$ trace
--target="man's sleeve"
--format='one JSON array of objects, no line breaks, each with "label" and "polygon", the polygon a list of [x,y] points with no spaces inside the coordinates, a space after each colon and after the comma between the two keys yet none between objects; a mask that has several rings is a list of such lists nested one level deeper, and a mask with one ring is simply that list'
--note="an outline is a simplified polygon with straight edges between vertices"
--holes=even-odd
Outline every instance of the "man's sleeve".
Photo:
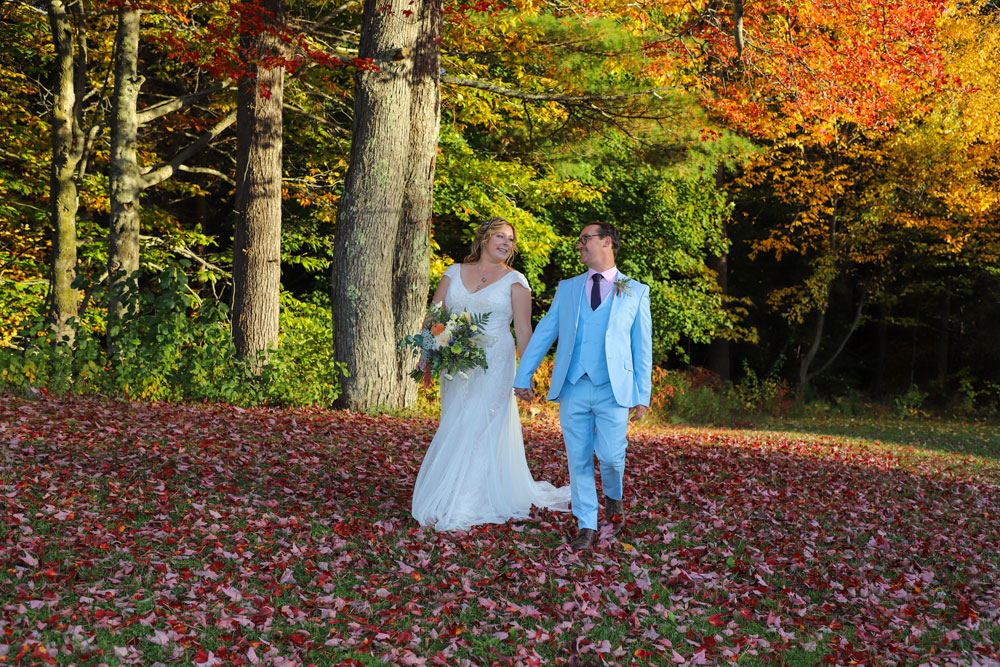
[{"label": "man's sleeve", "polygon": [[633,358],[634,377],[637,391],[638,404],[649,407],[651,398],[652,350],[651,319],[649,287],[644,285],[643,291],[640,297],[640,305],[631,329],[631,346]]},{"label": "man's sleeve", "polygon": [[548,311],[539,322],[534,331],[531,338],[522,355],[518,365],[513,387],[518,388],[530,388],[531,380],[540,363],[558,336],[559,320],[559,305],[561,301],[561,290],[557,287],[552,303]]}]

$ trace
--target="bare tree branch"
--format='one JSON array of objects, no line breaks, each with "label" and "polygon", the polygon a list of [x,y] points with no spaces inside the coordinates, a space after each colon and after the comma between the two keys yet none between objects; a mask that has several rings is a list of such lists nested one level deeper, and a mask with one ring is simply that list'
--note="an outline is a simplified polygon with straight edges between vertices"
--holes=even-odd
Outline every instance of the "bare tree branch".
[{"label": "bare tree branch", "polygon": [[287,102],[283,104],[283,108],[305,117],[333,130],[337,133],[350,136],[350,131],[341,126],[334,123],[328,119],[318,115],[309,112],[293,104]]},{"label": "bare tree branch", "polygon": [[170,113],[188,108],[201,99],[216,93],[234,89],[231,80],[227,79],[217,86],[186,95],[163,101],[145,108],[138,112],[138,122],[140,126]]},{"label": "bare tree branch", "polygon": [[236,182],[232,177],[225,173],[215,169],[204,167],[193,167],[182,164],[177,167],[178,171],[182,171],[190,173],[196,173],[214,176],[230,185],[235,187]]},{"label": "bare tree branch", "polygon": [[[335,18],[353,7],[360,4],[360,0],[348,0],[348,1],[324,16],[311,25],[304,31],[308,34],[314,34]],[[289,22],[293,25],[301,25],[307,22],[299,19]]]},{"label": "bare tree branch", "polygon": [[82,300],[78,317],[81,318],[89,305],[92,303],[91,299],[98,286],[102,284],[108,277],[108,272],[104,271],[87,289]]},{"label": "bare tree branch", "polygon": [[742,58],[744,47],[744,13],[743,0],[735,0],[733,14],[733,27],[734,45],[736,49],[738,58]]},{"label": "bare tree branch", "polygon": [[229,273],[220,267],[204,259],[185,246],[174,244],[164,239],[154,236],[140,235],[140,241],[144,242],[150,245],[161,247],[196,262],[202,269],[213,273],[217,273],[223,276],[229,276]]},{"label": "bare tree branch", "polygon": [[83,180],[86,172],[94,143],[102,128],[99,124],[92,125],[86,134],[77,178],[78,184],[82,185]]},{"label": "bare tree branch", "polygon": [[144,188],[153,186],[171,177],[180,167],[184,162],[196,154],[212,142],[230,126],[235,123],[237,114],[234,110],[219,122],[211,129],[194,142],[179,152],[174,158],[167,162],[147,168],[143,173]]},{"label": "bare tree branch", "polygon": [[334,105],[341,107],[346,112],[353,113],[352,105],[348,104],[343,98],[332,95],[328,93],[304,79],[300,79],[300,85],[309,90],[314,95],[321,98]]},{"label": "bare tree branch", "polygon": [[473,88],[516,99],[531,101],[551,101],[570,104],[576,104],[594,102],[620,101],[650,96],[655,96],[660,91],[668,90],[668,88],[658,88],[630,93],[611,95],[597,93],[578,95],[554,93],[550,92],[542,93],[531,93],[484,81],[445,75],[440,78],[442,82],[450,85]]},{"label": "bare tree branch", "polygon": [[807,380],[810,381],[823,373],[838,357],[857,328],[862,318],[864,308],[867,304],[867,298],[870,286],[866,285],[859,299],[854,318],[849,329],[840,342],[837,348],[831,355],[827,361],[817,370],[807,375]]},{"label": "bare tree branch", "polygon": [[49,280],[44,278],[40,279],[16,280],[0,275],[0,282],[4,282],[22,286],[29,286],[44,285],[48,284]]},{"label": "bare tree branch", "polygon": [[26,8],[44,16],[46,13],[46,11],[40,7],[36,6],[36,4],[25,0],[19,0],[12,4],[18,5]]}]

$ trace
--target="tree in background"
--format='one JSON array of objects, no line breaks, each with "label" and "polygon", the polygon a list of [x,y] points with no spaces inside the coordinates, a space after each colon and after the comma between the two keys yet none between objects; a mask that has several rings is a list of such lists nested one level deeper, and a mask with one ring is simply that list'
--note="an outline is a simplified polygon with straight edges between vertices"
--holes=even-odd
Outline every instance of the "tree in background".
[{"label": "tree in background", "polygon": [[[124,3],[118,9],[114,53],[114,88],[111,101],[109,173],[109,209],[107,269],[110,282],[109,319],[121,318],[126,279],[140,269],[141,197],[145,191],[173,177],[192,158],[218,138],[236,119],[236,112],[228,113],[200,136],[177,151],[172,158],[146,167],[140,165],[138,157],[139,129],[153,121],[184,110],[216,93],[227,90],[226,80],[217,86],[179,96],[162,99],[140,110],[138,106],[140,90],[145,78],[140,72],[140,55],[141,19],[145,10],[154,20],[157,31],[174,30],[178,16],[190,8],[175,0],[163,5],[161,0],[142,3]],[[108,329],[107,343],[111,351],[114,341],[113,324]]]},{"label": "tree in background", "polygon": [[[777,265],[788,266],[790,256],[804,260],[807,272],[785,270],[784,279],[766,295],[767,304],[784,318],[793,329],[811,325],[811,331],[796,339],[798,362],[797,382],[801,391],[806,391],[812,381],[834,363],[860,324],[868,306],[881,291],[895,254],[891,239],[896,221],[873,203],[884,177],[887,157],[880,142],[872,143],[858,130],[847,127],[836,141],[815,141],[804,135],[795,144],[785,141],[781,150],[764,151],[748,161],[739,184],[754,191],[752,199],[764,201],[754,216],[743,220],[761,227],[759,236],[749,244],[750,258],[766,258]],[[843,282],[856,286],[855,307],[852,318],[826,356],[817,364],[822,342],[829,337],[831,296],[836,283]]]},{"label": "tree in background", "polygon": [[350,161],[338,210],[332,268],[331,296],[336,360],[351,369],[339,402],[352,410],[401,406],[412,401],[416,391],[407,377],[407,356],[397,349],[397,341],[418,328],[425,307],[428,282],[429,244],[440,108],[439,101],[441,0],[381,2],[365,0],[358,56],[374,64],[357,72]]},{"label": "tree in background", "polygon": [[[542,310],[559,275],[577,271],[569,235],[594,216],[616,222],[641,243],[621,255],[630,272],[661,284],[658,358],[671,365],[704,360],[699,341],[718,336],[754,339],[751,329],[738,323],[739,308],[748,304],[748,325],[764,326],[761,343],[735,349],[759,368],[794,352],[797,373],[805,366],[814,383],[818,369],[837,380],[850,368],[862,374],[866,339],[857,335],[883,321],[893,387],[898,387],[900,336],[914,359],[930,358],[917,332],[935,334],[937,375],[949,376],[971,349],[982,349],[965,318],[987,317],[988,308],[973,307],[971,292],[990,293],[990,258],[996,257],[990,70],[976,64],[995,47],[988,31],[993,15],[969,4],[937,23],[939,4],[869,2],[843,7],[812,3],[655,0],[642,6],[615,0],[479,3],[472,9],[446,3],[441,9],[440,141],[427,162],[435,167],[430,267],[432,281],[448,259],[462,259],[471,229],[480,218],[504,214],[518,225],[523,251],[518,264],[535,287],[536,310]],[[104,297],[105,266],[124,266],[126,255],[157,272],[185,261],[192,282],[176,282],[196,298],[220,293],[211,276],[227,276],[232,254],[235,141],[224,133],[178,163],[177,157],[230,118],[235,105],[224,84],[249,72],[239,61],[242,10],[256,3],[218,1],[122,3],[120,9],[142,11],[136,74],[146,78],[139,90],[134,160],[117,163],[130,133],[115,128],[118,108],[128,116],[131,101],[111,95],[114,12],[86,13],[89,92],[82,127],[97,129],[85,162],[90,165],[78,180],[77,283],[87,286],[79,307],[94,332],[105,329],[102,308],[81,308]],[[334,222],[360,180],[345,179],[355,100],[353,66],[412,67],[390,48],[387,63],[357,59],[363,5],[299,0],[288,5],[286,27],[278,31],[284,48],[281,285],[290,295],[327,307],[331,253],[342,230]],[[54,62],[37,2],[0,4],[0,110],[10,139],[0,154],[0,275],[3,307],[37,308],[38,281],[52,274],[37,265],[39,248],[26,244],[19,229],[36,238],[51,224],[36,209],[44,209],[50,185],[38,167],[48,161],[44,64]],[[367,313],[394,312],[377,324],[382,360],[379,371],[365,381],[404,405],[414,386],[405,378],[393,343],[407,327],[396,296],[416,302],[418,315],[427,291],[406,264],[427,262],[427,252],[399,250],[420,241],[395,240],[387,262],[389,295],[361,290],[338,290]],[[384,228],[357,238],[359,253],[390,244]],[[741,301],[713,284],[725,277],[712,257],[729,259],[731,288]],[[337,326],[337,337],[365,339],[352,320]],[[114,221],[136,214],[143,236]],[[725,230],[728,198],[736,200],[736,218]],[[406,177],[395,176],[379,186],[404,190]],[[354,355],[359,379],[371,352]]]},{"label": "tree in background", "polygon": [[53,232],[51,258],[51,318],[55,339],[72,345],[74,333],[71,323],[77,316],[78,297],[74,282],[76,276],[78,188],[86,169],[88,156],[94,136],[85,126],[84,99],[87,89],[87,71],[88,61],[87,32],[80,0],[50,0],[46,5],[55,53],[53,64],[54,76],[51,130],[52,152],[51,172],[50,217]]},{"label": "tree in background", "polygon": [[[653,61],[644,48],[655,28],[665,26],[664,15],[650,17],[633,7],[612,3],[597,3],[587,20],[571,20],[525,7],[479,25],[451,47],[463,78],[499,76],[503,81],[468,85],[456,76],[444,78],[463,102],[445,96],[448,120],[462,130],[463,142],[447,141],[449,156],[457,149],[490,157],[477,160],[460,197],[450,180],[439,187],[438,196],[456,200],[452,211],[439,214],[434,234],[460,260],[466,239],[445,238],[443,230],[450,217],[463,219],[465,209],[477,209],[480,215],[507,215],[517,222],[526,251],[520,261],[535,289],[536,302],[543,309],[558,278],[578,272],[579,266],[573,244],[580,228],[596,219],[612,221],[626,231],[621,260],[632,274],[655,285],[656,359],[664,362],[670,353],[687,359],[683,347],[716,336],[753,336],[735,325],[738,311],[724,312],[728,302],[705,258],[726,248],[722,229],[730,206],[711,178],[723,163],[732,164],[749,149],[749,143],[734,134],[711,131],[712,121],[698,109],[698,100],[672,82],[650,75]],[[525,167],[550,176],[545,184],[525,183],[514,174]],[[556,86],[568,92],[555,94]]]},{"label": "tree in background", "polygon": [[[978,320],[997,306],[981,296],[998,290],[996,267],[1000,259],[1000,231],[996,223],[1000,210],[1000,179],[996,164],[1000,155],[1000,119],[993,101],[1000,92],[1000,79],[993,64],[1000,55],[1000,18],[993,3],[974,1],[951,10],[941,22],[940,41],[948,56],[944,71],[953,83],[940,89],[928,87],[916,92],[909,115],[902,119],[892,145],[885,186],[873,203],[900,221],[900,232],[892,243],[906,250],[897,257],[898,279],[886,296],[886,316],[890,322],[911,319],[924,323],[919,328],[928,353],[914,355],[929,360],[923,373],[924,385],[944,396],[952,394],[961,382],[970,383],[969,368],[984,377],[998,377],[1000,359],[989,351],[992,346],[977,335],[987,329]],[[877,360],[879,375],[887,360],[882,356]],[[918,377],[912,359],[909,377]],[[962,339],[967,355],[961,359]]]},{"label": "tree in background", "polygon": [[[750,251],[777,258],[794,251],[806,258],[810,268],[803,281],[772,291],[768,298],[772,307],[782,309],[794,326],[814,323],[812,337],[803,345],[796,345],[799,363],[798,382],[801,389],[833,362],[858,326],[879,272],[860,271],[864,278],[849,272],[885,257],[878,233],[889,220],[865,212],[865,204],[872,194],[865,181],[884,175],[865,160],[888,144],[886,137],[908,112],[913,90],[926,90],[946,80],[938,27],[945,3],[905,1],[889,6],[880,0],[838,5],[810,1],[797,3],[712,0],[699,4],[687,17],[683,29],[650,45],[664,57],[657,63],[666,77],[682,77],[726,126],[761,143],[763,153],[750,161],[742,173],[746,187],[762,186],[779,211],[789,211],[791,216],[772,221],[765,209],[757,219],[776,223]],[[861,297],[847,330],[817,369],[814,365],[828,329],[827,307],[834,282],[846,275],[859,280]]]},{"label": "tree in background", "polygon": [[261,0],[244,6],[240,31],[240,43],[244,72],[239,81],[237,122],[236,227],[234,240],[233,271],[234,292],[232,332],[237,351],[242,356],[262,355],[278,344],[280,302],[283,115],[285,60],[281,38],[285,22],[284,0]]},{"label": "tree in background", "polygon": [[[137,154],[138,128],[138,99],[142,81],[138,73],[141,11],[138,5],[123,4],[118,10],[118,22],[115,39],[114,84],[110,122],[111,126],[111,143],[109,180],[110,208],[108,262],[108,273],[112,284],[109,314],[120,317],[124,279],[139,270],[140,196],[142,188]],[[108,335],[109,350],[113,338]]]},{"label": "tree in background", "polygon": [[[428,31],[423,3],[379,12],[376,3],[366,3],[360,57],[373,59],[379,72],[361,71],[356,91],[351,163],[339,209],[333,267],[332,295],[337,355],[356,375],[346,382],[342,404],[360,410],[407,403],[414,389],[404,378],[408,361],[395,353],[395,342],[417,327],[426,301],[426,246],[439,112],[436,104],[413,102],[421,84],[437,90],[437,60],[423,69],[419,66],[422,50],[438,58],[438,28]],[[527,2],[510,4],[503,11],[457,16],[444,36],[450,48],[443,82],[462,91],[455,94],[461,124],[490,127],[499,137],[476,134],[481,141],[473,150],[493,151],[493,158],[472,176],[488,182],[491,172],[502,171],[520,178],[552,169],[540,159],[539,169],[524,164],[504,143],[525,135],[535,157],[585,130],[603,127],[628,134],[640,119],[663,120],[643,70],[648,64],[640,46],[645,18],[631,9],[608,5],[606,14],[577,21],[574,7],[542,7]],[[537,215],[551,215],[534,207],[545,198],[515,191],[510,182],[493,187],[494,205],[482,201],[475,211],[469,204],[482,187],[467,185],[469,196],[452,200],[464,209],[451,213],[460,221],[508,210],[520,212],[513,218],[529,251],[529,276],[539,270],[558,243],[551,224],[538,224]],[[408,128],[436,128],[432,134],[418,137],[425,151],[406,150]],[[569,31],[584,33],[583,40],[563,40],[559,34]],[[448,130],[448,143],[462,151],[463,140]],[[413,191],[409,169],[426,176]],[[411,212],[415,200],[429,203],[419,217]],[[604,76],[596,76],[595,62],[602,64]],[[399,237],[398,230],[415,234],[408,239]],[[619,19],[628,22],[626,29],[615,25]],[[505,193],[517,202],[503,202]],[[408,126],[405,118],[420,118]]]}]

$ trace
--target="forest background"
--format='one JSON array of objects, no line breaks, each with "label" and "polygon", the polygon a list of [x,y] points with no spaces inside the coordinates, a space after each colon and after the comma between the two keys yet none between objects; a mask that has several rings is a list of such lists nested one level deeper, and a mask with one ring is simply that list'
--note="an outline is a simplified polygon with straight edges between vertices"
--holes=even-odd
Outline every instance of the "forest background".
[{"label": "forest background", "polygon": [[662,416],[719,420],[754,411],[783,413],[811,401],[851,412],[872,401],[908,413],[937,408],[985,417],[1000,412],[998,177],[998,13],[996,4],[866,0],[849,4],[737,0],[622,2],[328,2],[319,0],[92,2],[81,0],[0,4],[0,289],[0,388],[29,393],[115,393],[138,399],[334,405],[364,410],[410,406],[418,397],[395,343],[415,326],[432,286],[448,263],[463,260],[474,227],[485,217],[502,215],[517,226],[522,250],[515,263],[534,286],[536,319],[546,310],[558,279],[579,272],[574,245],[579,229],[597,219],[615,222],[624,235],[619,267],[652,287],[656,405]]}]

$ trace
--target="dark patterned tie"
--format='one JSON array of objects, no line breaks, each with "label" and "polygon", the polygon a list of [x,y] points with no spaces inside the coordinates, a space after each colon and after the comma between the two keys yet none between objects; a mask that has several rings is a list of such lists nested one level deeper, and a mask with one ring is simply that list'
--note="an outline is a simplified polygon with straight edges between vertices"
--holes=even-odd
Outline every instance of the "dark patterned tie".
[{"label": "dark patterned tie", "polygon": [[603,278],[602,274],[596,272],[593,276],[593,282],[590,299],[592,310],[596,310],[600,305],[602,300],[601,295],[600,283]]}]

